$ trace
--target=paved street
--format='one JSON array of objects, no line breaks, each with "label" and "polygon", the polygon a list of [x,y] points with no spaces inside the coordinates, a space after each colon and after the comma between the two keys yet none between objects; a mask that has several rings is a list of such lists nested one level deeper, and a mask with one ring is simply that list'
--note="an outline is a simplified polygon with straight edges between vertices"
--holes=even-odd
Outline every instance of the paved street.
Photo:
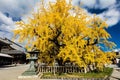
[{"label": "paved street", "polygon": [[[120,71],[116,70],[115,67],[111,76],[111,80],[120,80]],[[120,68],[118,69],[120,70]]]},{"label": "paved street", "polygon": [[6,66],[0,67],[0,80],[19,80],[17,79],[19,75],[20,77],[21,73],[23,73],[27,68],[28,70],[29,65],[18,65],[16,66],[12,65],[8,65],[10,66]]},{"label": "paved street", "polygon": [[[109,80],[120,80],[120,67],[117,66],[119,65],[109,65],[108,67],[114,68],[113,69],[113,73],[111,75],[111,79]],[[118,70],[119,70],[119,71],[118,72]]]}]

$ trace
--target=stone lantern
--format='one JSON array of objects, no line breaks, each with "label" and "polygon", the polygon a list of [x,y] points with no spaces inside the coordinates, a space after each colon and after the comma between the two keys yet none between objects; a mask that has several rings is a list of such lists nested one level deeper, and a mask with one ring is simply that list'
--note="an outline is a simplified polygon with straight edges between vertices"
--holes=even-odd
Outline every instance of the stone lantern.
[{"label": "stone lantern", "polygon": [[37,64],[36,66],[37,62],[38,56],[39,51],[35,50],[33,51],[27,52],[30,53],[30,58],[28,58],[30,62],[30,64],[29,69],[22,74],[24,76],[37,75],[38,74],[37,69]]}]

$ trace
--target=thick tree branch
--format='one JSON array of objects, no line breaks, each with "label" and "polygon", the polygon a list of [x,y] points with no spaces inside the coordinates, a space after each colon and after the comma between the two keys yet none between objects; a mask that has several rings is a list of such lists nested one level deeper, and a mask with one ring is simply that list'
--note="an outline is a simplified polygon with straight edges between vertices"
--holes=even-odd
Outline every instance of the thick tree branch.
[{"label": "thick tree branch", "polygon": [[85,49],[86,47],[91,45],[92,46],[98,44],[98,39],[95,39],[93,43],[90,43],[90,38],[87,39],[87,44],[85,45],[84,46]]},{"label": "thick tree branch", "polygon": [[33,31],[34,31],[35,36],[42,37],[36,32],[35,28]]}]

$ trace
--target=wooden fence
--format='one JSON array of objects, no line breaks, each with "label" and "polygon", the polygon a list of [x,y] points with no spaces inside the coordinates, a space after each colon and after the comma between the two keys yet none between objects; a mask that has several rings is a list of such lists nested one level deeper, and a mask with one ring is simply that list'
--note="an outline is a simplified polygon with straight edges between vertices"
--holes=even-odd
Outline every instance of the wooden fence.
[{"label": "wooden fence", "polygon": [[79,67],[75,66],[39,66],[38,68],[38,72],[46,73],[51,72],[51,73],[55,72],[68,73],[83,73],[84,71],[84,69],[80,69]]}]

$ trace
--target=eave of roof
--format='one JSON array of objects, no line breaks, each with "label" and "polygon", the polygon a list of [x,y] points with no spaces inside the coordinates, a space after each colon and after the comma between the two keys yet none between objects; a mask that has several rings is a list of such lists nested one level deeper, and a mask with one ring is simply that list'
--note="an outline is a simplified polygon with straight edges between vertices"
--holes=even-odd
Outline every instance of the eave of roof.
[{"label": "eave of roof", "polygon": [[0,56],[3,57],[13,58],[13,57],[7,54],[0,53]]},{"label": "eave of roof", "polygon": [[7,51],[2,51],[2,53],[9,54],[24,54],[26,53],[19,50],[9,50]]},{"label": "eave of roof", "polygon": [[5,44],[9,44],[10,46],[10,42],[7,41],[1,38],[0,37],[0,42],[1,42]]}]

